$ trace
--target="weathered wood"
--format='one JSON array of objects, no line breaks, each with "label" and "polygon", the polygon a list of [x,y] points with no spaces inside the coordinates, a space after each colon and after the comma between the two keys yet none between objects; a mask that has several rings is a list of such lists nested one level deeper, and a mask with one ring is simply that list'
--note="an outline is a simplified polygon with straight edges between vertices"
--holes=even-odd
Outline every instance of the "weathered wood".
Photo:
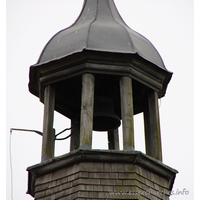
[{"label": "weathered wood", "polygon": [[158,103],[158,93],[154,91],[150,91],[147,98],[147,107],[145,111],[144,112],[144,117],[145,135],[146,153],[147,154],[161,161],[162,161],[162,152],[161,143],[160,124],[159,116]]},{"label": "weathered wood", "polygon": [[46,160],[50,158],[54,157],[54,148],[55,136],[55,132],[53,129],[54,110],[55,100],[55,89],[52,85],[48,85],[45,87],[44,94],[44,110],[43,127],[43,131],[42,150],[42,161]]},{"label": "weathered wood", "polygon": [[146,154],[152,156],[152,151],[151,153],[152,148],[151,135],[151,130],[149,117],[150,117],[149,113],[149,109],[146,109],[143,113],[144,122],[145,138],[145,142]]},{"label": "weathered wood", "polygon": [[114,129],[116,130],[112,130],[108,131],[108,135],[109,149],[112,150],[110,149],[119,150],[119,142],[118,129]]},{"label": "weathered wood", "polygon": [[71,120],[71,136],[70,151],[72,151],[78,149],[80,144],[80,121],[78,119],[74,118],[72,119]]},{"label": "weathered wood", "polygon": [[122,77],[120,80],[120,87],[121,105],[122,122],[123,138],[123,149],[126,150],[133,151],[134,149],[134,136],[133,117],[133,103],[132,84],[132,79],[129,77]]},{"label": "weathered wood", "polygon": [[91,74],[83,74],[82,77],[82,92],[81,111],[80,132],[80,149],[91,149],[92,143],[92,139],[93,121],[93,116],[94,98],[94,82],[95,80],[93,75]]},{"label": "weathered wood", "polygon": [[[57,193],[61,193],[66,196],[76,191],[77,185],[81,191],[99,192],[118,191],[137,191],[139,186],[139,190],[151,191],[155,190],[160,191],[167,190],[171,191],[177,171],[150,157],[138,151],[128,152],[111,150],[98,151],[100,150],[79,150],[79,149],[67,154],[53,158],[47,162],[40,163],[32,166],[27,169],[29,173],[28,192],[33,196],[45,190],[46,190],[46,198],[50,198],[50,195]],[[155,199],[156,192],[153,196],[148,195],[147,199]],[[159,194],[159,199],[166,199],[163,194]],[[135,198],[135,196],[130,195],[125,199]],[[75,199],[69,196],[64,199]],[[119,198],[119,195],[115,198],[115,200]],[[124,195],[120,199],[124,199]],[[52,197],[51,197],[51,199],[57,199]],[[103,197],[102,197],[104,199],[108,199]]]},{"label": "weathered wood", "polygon": [[158,73],[152,70],[148,71],[146,66],[141,69],[139,69],[141,68],[136,66],[136,64],[129,66],[124,66],[120,63],[113,65],[113,62],[109,62],[108,64],[101,64],[89,63],[77,65],[73,67],[56,72],[52,74],[48,74],[43,76],[39,78],[40,86],[40,96],[41,100],[43,99],[42,94],[43,96],[43,89],[44,85],[52,84],[61,81],[86,73],[105,74],[125,76],[128,74],[133,79],[139,82],[160,93],[162,91],[163,87],[163,77]]}]

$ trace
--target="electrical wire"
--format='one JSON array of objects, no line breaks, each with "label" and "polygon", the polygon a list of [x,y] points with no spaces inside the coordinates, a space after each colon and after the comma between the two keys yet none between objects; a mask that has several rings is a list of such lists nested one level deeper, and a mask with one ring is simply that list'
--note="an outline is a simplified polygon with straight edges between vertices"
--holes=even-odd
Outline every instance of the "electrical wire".
[{"label": "electrical wire", "polygon": [[69,135],[63,138],[56,138],[56,140],[64,140],[70,137],[71,137],[72,134]]},{"label": "electrical wire", "polygon": [[63,130],[54,136],[56,137],[64,132],[68,130],[71,130],[73,128],[71,127],[69,128],[67,128]]},{"label": "electrical wire", "polygon": [[11,200],[13,200],[13,177],[12,162],[12,158],[11,147],[11,143],[12,129],[10,129],[9,145],[9,152],[10,162],[10,166],[11,180]]},{"label": "electrical wire", "polygon": [[56,138],[57,136],[68,130],[70,130],[75,127],[76,127],[78,123],[75,124],[75,125],[69,128],[67,128],[63,130],[57,134],[55,136],[55,140],[64,140],[70,137],[73,133],[73,132],[69,135],[63,138]]},{"label": "electrical wire", "polygon": [[43,136],[43,133],[39,131],[35,130],[27,129],[22,129],[12,128],[10,129],[12,133],[13,130],[18,131],[23,131],[30,132],[34,132],[42,136]]},{"label": "electrical wire", "polygon": [[15,131],[23,131],[30,132],[34,132],[42,136],[43,136],[42,132],[36,130],[24,129],[11,128],[10,130],[10,134],[9,149],[10,164],[11,179],[11,200],[13,200],[13,174],[12,163],[12,159],[11,144],[11,139],[13,129]]},{"label": "electrical wire", "polygon": [[[10,165],[11,181],[11,200],[13,200],[13,176],[12,161],[11,143],[11,138],[13,129],[15,131],[19,131],[34,132],[42,136],[43,136],[43,133],[39,131],[36,130],[26,129],[11,128],[10,130],[9,145],[9,149]],[[63,138],[56,138],[59,135],[63,133],[68,130],[70,130],[76,126],[78,125],[76,123],[73,127],[67,128],[63,130],[57,134],[55,135],[55,140],[64,140],[68,138],[72,135],[72,133],[69,135]]]},{"label": "electrical wire", "polygon": [[[63,133],[68,130],[70,130],[76,126],[78,125],[76,123],[73,127],[67,128],[66,128],[57,134],[55,136],[55,140],[64,140],[68,138],[72,135],[72,133],[69,135],[63,138],[56,138],[57,136]],[[35,130],[27,129],[25,129],[11,128],[10,131],[11,134],[13,130],[18,131],[19,131],[34,132],[42,136],[43,136],[43,133],[39,131]]]}]

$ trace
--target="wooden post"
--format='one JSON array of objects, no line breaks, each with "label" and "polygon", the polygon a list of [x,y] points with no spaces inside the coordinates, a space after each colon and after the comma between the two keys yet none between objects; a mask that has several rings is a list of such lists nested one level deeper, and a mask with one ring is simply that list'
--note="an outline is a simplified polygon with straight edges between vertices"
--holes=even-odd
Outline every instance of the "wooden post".
[{"label": "wooden post", "polygon": [[161,144],[160,125],[159,117],[158,100],[158,93],[155,91],[150,91],[147,98],[147,107],[144,112],[144,118],[145,134],[146,154],[151,156],[157,159],[158,160],[162,161],[162,151]]},{"label": "wooden post", "polygon": [[43,131],[42,150],[42,161],[46,160],[50,158],[54,157],[54,148],[55,136],[55,132],[53,129],[54,110],[55,100],[55,90],[53,86],[51,85],[46,85],[44,91],[44,108],[43,127]]},{"label": "wooden post", "polygon": [[119,142],[118,129],[114,129],[116,130],[112,130],[108,131],[108,138],[109,146],[109,150],[114,149],[115,150],[119,150]]},{"label": "wooden post", "polygon": [[80,131],[80,149],[91,149],[92,143],[92,139],[93,121],[93,115],[94,97],[94,76],[91,74],[87,74],[87,73],[82,75],[82,93],[81,112]]},{"label": "wooden post", "polygon": [[122,122],[123,138],[123,148],[124,150],[133,151],[134,149],[134,137],[133,118],[133,103],[132,84],[132,79],[129,77],[122,77],[120,81],[120,87],[121,105]]},{"label": "wooden post", "polygon": [[151,136],[152,138],[150,123],[149,117],[150,118],[148,106],[147,104],[147,108],[144,110],[143,114],[144,120],[144,124],[145,138],[145,142],[146,154],[152,156],[152,147]]},{"label": "wooden post", "polygon": [[79,120],[75,118],[71,119],[71,136],[70,151],[72,151],[78,149],[80,144],[80,120]]}]

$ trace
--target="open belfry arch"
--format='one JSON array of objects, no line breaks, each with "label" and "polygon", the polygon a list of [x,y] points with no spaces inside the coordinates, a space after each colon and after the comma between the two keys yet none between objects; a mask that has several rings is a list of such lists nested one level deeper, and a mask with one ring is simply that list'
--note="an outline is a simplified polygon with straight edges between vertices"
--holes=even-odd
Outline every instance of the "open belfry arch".
[{"label": "open belfry arch", "polygon": [[[162,154],[158,99],[163,97],[172,75],[166,68],[159,54],[153,45],[144,37],[127,26],[118,12],[113,0],[85,0],[80,15],[73,25],[55,34],[45,46],[36,64],[30,67],[30,76],[29,89],[31,93],[37,96],[44,105],[43,137],[42,146],[42,162],[28,168],[29,173],[28,192],[36,199],[168,199],[177,171],[167,166],[162,163]],[[53,128],[54,109],[71,120],[71,136],[70,153],[54,158],[55,132]],[[135,151],[134,138],[134,126],[133,115],[143,112],[144,120],[146,154]],[[92,150],[92,130],[108,132],[109,150]],[[119,150],[118,128],[122,122],[123,150]],[[118,192],[130,191],[129,195]],[[148,193],[149,189],[153,191]]]}]

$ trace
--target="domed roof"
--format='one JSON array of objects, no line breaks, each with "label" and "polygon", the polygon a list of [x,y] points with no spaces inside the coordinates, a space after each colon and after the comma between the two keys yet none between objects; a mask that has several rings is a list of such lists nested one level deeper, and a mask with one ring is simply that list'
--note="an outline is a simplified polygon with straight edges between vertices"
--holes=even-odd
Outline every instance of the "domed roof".
[{"label": "domed roof", "polygon": [[53,36],[44,48],[41,54],[37,64],[41,64],[51,62],[85,50],[99,51],[104,52],[136,54],[148,61],[152,63],[165,70],[166,70],[162,59],[157,51],[153,45],[143,36],[129,28],[125,23],[118,12],[114,3],[113,0],[85,0],[84,3],[83,8],[78,18],[73,25],[66,29],[62,30]]}]

